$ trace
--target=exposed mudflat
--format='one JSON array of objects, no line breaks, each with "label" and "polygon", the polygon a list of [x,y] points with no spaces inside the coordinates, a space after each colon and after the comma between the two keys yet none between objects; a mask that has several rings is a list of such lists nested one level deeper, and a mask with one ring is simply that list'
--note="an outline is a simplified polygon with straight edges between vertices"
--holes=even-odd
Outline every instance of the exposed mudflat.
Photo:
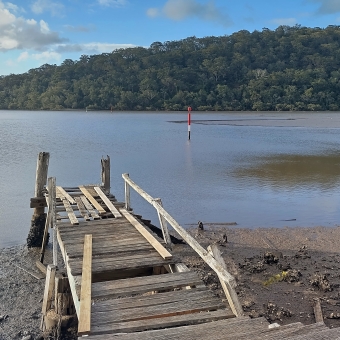
[{"label": "exposed mudflat", "polygon": [[[320,298],[325,322],[328,327],[340,327],[340,228],[326,228],[322,227],[310,228],[256,229],[241,229],[229,226],[205,226],[203,232],[191,228],[190,233],[206,248],[209,244],[218,243],[230,273],[235,276],[238,284],[236,289],[246,314],[252,317],[265,316],[269,321],[284,324],[299,322],[306,324],[314,323],[313,298]],[[55,339],[54,335],[42,334],[39,329],[41,318],[41,309],[45,280],[37,278],[31,275],[41,276],[34,262],[39,258],[39,250],[19,246],[0,250],[0,340],[25,339]],[[175,244],[174,253],[180,255],[185,263],[193,270],[198,272],[208,287],[224,299],[224,295],[216,276],[203,261],[186,245]],[[69,329],[59,338],[71,339],[75,329]],[[47,262],[50,260],[47,253]]]}]

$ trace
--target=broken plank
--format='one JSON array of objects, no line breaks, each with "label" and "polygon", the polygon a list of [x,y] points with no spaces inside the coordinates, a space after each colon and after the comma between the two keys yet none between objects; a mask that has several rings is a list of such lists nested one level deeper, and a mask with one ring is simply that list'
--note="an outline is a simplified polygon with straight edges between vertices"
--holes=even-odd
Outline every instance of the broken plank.
[{"label": "broken plank", "polygon": [[119,218],[122,217],[122,216],[115,206],[112,203],[101,189],[100,187],[94,187],[94,189],[98,194],[100,198],[101,198],[108,208],[111,211],[115,218]]},{"label": "broken plank", "polygon": [[87,221],[91,220],[88,214],[88,211],[87,211],[83,202],[80,197],[75,197],[74,199],[78,207],[80,213],[86,221]]},{"label": "broken plank", "polygon": [[70,194],[65,191],[63,187],[59,186],[55,187],[57,188],[56,194],[57,192],[57,197],[61,199],[62,200],[64,198],[68,200],[71,204],[75,204],[76,203],[75,201]]},{"label": "broken plank", "polygon": [[79,186],[79,188],[87,199],[90,201],[93,206],[99,213],[100,214],[106,213],[105,209],[103,208],[91,194],[84,186]]},{"label": "broken plank", "polygon": [[140,233],[154,248],[164,259],[170,259],[173,257],[172,256],[168,251],[146,228],[125,209],[120,209],[121,213]]},{"label": "broken plank", "polygon": [[80,224],[68,200],[64,198],[62,201],[64,205],[66,211],[70,220],[71,224],[76,225]]},{"label": "broken plank", "polygon": [[92,235],[85,235],[84,242],[84,250],[82,272],[82,278],[80,298],[80,307],[79,311],[80,313],[79,317],[78,332],[79,335],[84,335],[89,333],[91,329],[91,296],[92,274]]}]

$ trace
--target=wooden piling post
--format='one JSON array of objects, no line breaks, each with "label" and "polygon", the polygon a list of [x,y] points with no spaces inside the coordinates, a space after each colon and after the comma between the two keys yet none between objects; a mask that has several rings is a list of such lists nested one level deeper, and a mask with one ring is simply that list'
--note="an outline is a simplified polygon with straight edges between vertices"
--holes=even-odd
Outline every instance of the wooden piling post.
[{"label": "wooden piling post", "polygon": [[[244,315],[242,307],[240,303],[236,292],[232,286],[229,281],[223,279],[217,272],[217,274],[220,280],[221,285],[226,296],[229,304],[232,310],[236,317],[240,317]],[[215,244],[208,246],[208,251],[223,268],[223,269],[227,270],[226,264],[225,263],[221,255],[221,253],[219,247]]]},{"label": "wooden piling post", "polygon": [[[34,212],[32,217],[30,231],[27,238],[27,247],[40,247],[42,243],[46,218],[46,215],[44,210],[45,204],[39,202],[34,208]],[[35,196],[32,201],[42,202],[44,201],[43,192],[47,179],[48,168],[49,162],[49,158],[50,154],[47,152],[40,152],[38,156],[36,172],[35,192]]]},{"label": "wooden piling post", "polygon": [[110,192],[110,158],[107,154],[107,159],[102,158],[101,161],[101,179],[102,183],[101,186],[105,188],[106,194],[109,194]]},{"label": "wooden piling post", "polygon": [[[130,186],[124,178],[125,188],[125,208],[128,212],[129,211],[131,210],[130,195]],[[124,176],[129,177],[129,175],[130,174],[127,173],[123,174],[123,179],[124,177]]]}]

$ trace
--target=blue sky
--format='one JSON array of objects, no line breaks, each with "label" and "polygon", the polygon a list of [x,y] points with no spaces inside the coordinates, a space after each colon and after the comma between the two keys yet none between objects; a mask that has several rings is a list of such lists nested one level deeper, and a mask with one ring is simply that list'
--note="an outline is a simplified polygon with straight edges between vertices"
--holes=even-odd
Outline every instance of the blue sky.
[{"label": "blue sky", "polygon": [[228,35],[243,29],[251,31],[267,28],[274,29],[280,25],[293,25],[297,24],[310,27],[326,27],[330,25],[340,25],[340,0],[195,0],[14,0],[10,1],[0,0],[0,75],[22,73],[46,63],[59,65],[65,59],[78,60],[82,54],[92,55],[111,51],[117,48],[139,46],[149,47],[151,43],[178,40],[191,36],[199,37]]}]

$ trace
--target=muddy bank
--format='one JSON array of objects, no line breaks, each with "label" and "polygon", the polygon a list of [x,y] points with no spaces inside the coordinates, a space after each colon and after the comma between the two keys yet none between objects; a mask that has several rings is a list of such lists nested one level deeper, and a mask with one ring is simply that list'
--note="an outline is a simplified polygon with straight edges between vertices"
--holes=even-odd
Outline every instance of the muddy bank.
[{"label": "muddy bank", "polygon": [[[325,323],[329,327],[340,327],[340,228],[326,228],[322,227],[310,228],[256,229],[254,230],[223,227],[204,226],[204,230],[192,229],[191,233],[205,248],[212,243],[218,243],[230,273],[236,277],[238,283],[237,292],[246,315],[253,317],[264,316],[271,322],[282,324],[297,322],[308,324],[315,322],[313,304],[315,297],[320,299]],[[205,263],[186,247],[178,245],[176,250],[181,252],[185,263],[192,269],[199,273],[207,285],[224,299],[223,292],[216,276]]]},{"label": "muddy bank", "polygon": [[[229,272],[236,277],[238,285],[236,289],[245,313],[251,317],[265,316],[269,321],[284,324],[299,322],[306,324],[314,323],[313,298],[320,298],[325,322],[328,327],[340,327],[340,228],[318,228],[248,229],[239,229],[232,226],[212,226],[204,225],[204,230],[191,229],[190,233],[206,248],[209,244],[216,243],[220,245]],[[54,339],[54,335],[40,334],[41,309],[45,280],[36,278],[32,274],[39,277],[40,273],[35,266],[35,262],[39,257],[39,250],[34,249],[28,250],[24,245],[12,248],[0,249],[0,340],[25,339]],[[216,276],[202,260],[185,244],[175,244],[173,253],[182,257],[184,262],[193,270],[197,271],[207,286],[224,300],[224,295]],[[60,339],[75,339],[75,329],[68,329]],[[47,252],[46,262],[51,263],[50,252]]]}]

